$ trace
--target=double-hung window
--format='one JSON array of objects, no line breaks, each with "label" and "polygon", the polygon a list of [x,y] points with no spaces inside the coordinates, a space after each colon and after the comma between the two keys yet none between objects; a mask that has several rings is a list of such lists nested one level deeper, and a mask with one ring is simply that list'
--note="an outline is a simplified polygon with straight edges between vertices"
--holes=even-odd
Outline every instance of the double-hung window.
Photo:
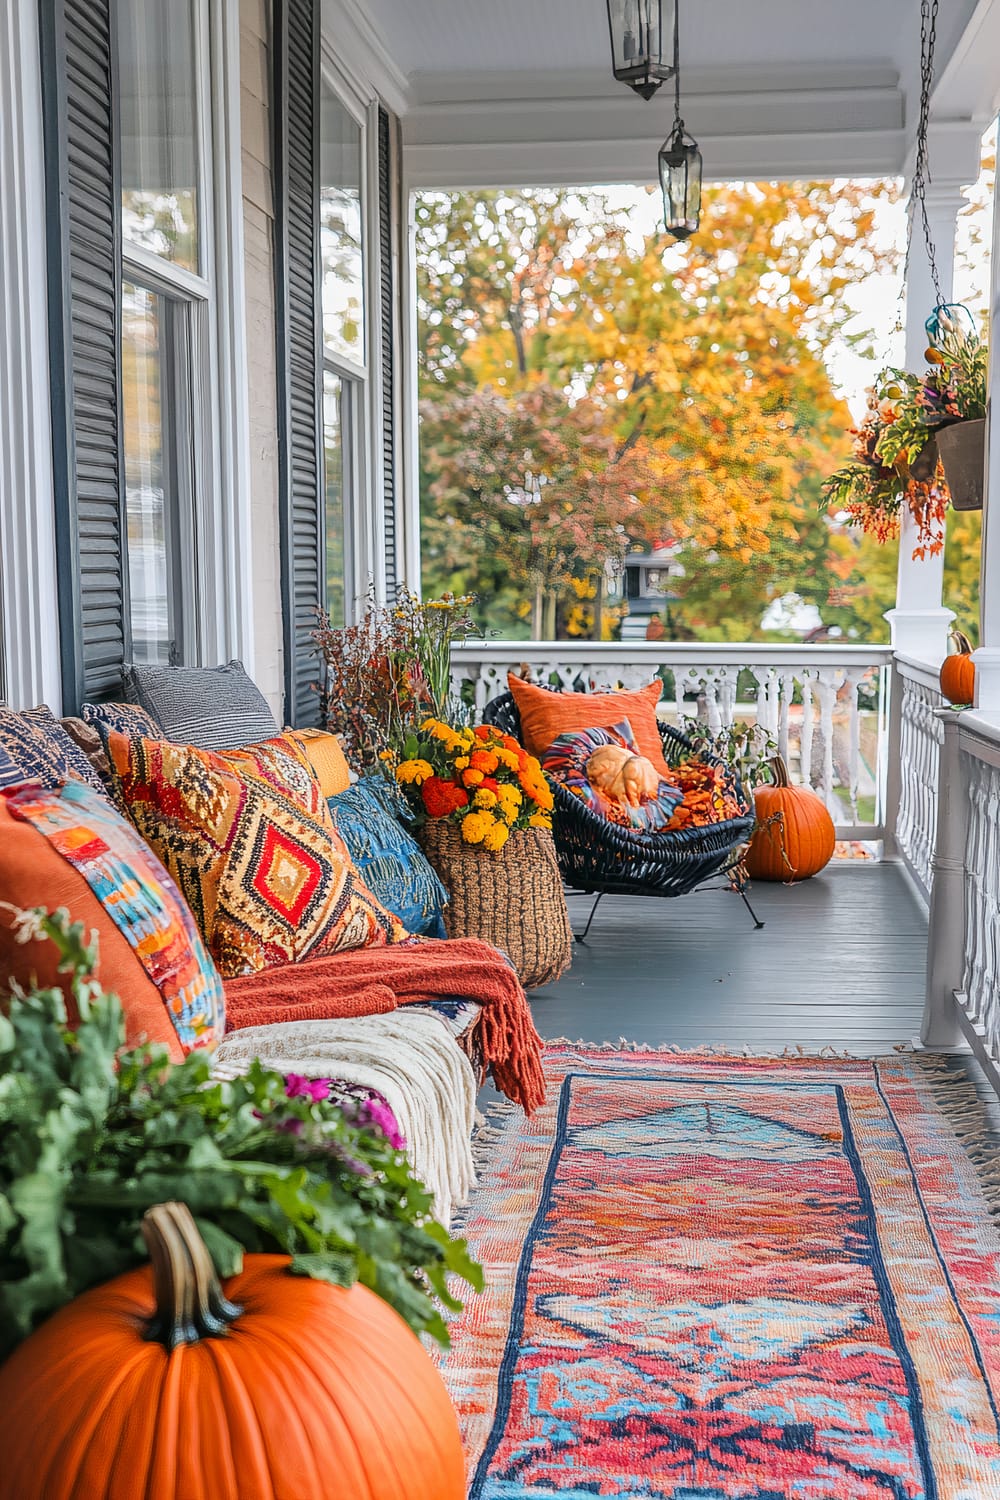
[{"label": "double-hung window", "polygon": [[323,500],[324,584],[326,606],[335,624],[344,624],[356,605],[355,569],[358,540],[351,532],[362,484],[364,409],[368,369],[365,282],[365,129],[324,79],[320,83],[319,247],[321,270],[324,490]]},{"label": "double-hung window", "polygon": [[199,503],[210,483],[210,407],[212,260],[209,44],[207,0],[116,0],[120,82],[122,269],[122,424],[129,617],[132,658],[139,662],[172,663],[198,659]]}]

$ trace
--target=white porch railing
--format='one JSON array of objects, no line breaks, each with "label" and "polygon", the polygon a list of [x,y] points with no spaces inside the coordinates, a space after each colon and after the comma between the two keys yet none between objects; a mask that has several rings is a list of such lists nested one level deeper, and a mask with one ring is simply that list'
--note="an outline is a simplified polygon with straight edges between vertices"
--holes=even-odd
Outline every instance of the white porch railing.
[{"label": "white porch railing", "polygon": [[894,665],[892,722],[899,725],[898,748],[889,765],[888,822],[894,833],[894,851],[906,865],[925,899],[929,899],[932,885],[937,822],[941,750],[945,731],[939,710],[944,706],[936,669],[925,663],[897,654]]},{"label": "white porch railing", "polygon": [[841,838],[876,840],[885,836],[888,696],[892,650],[886,646],[789,646],[652,642],[623,643],[486,641],[466,643],[453,652],[453,673],[457,689],[467,684],[479,714],[490,699],[505,691],[507,672],[527,666],[535,680],[567,688],[604,689],[619,686],[635,689],[659,675],[665,682],[661,713],[672,723],[685,716],[700,716],[714,732],[741,720],[760,723],[776,741],[794,779],[815,787],[826,799]]},{"label": "white porch railing", "polygon": [[927,1001],[922,1032],[923,1045],[934,1048],[969,1043],[1000,1093],[1000,715],[942,710],[938,713],[943,732],[934,883],[930,911]]}]

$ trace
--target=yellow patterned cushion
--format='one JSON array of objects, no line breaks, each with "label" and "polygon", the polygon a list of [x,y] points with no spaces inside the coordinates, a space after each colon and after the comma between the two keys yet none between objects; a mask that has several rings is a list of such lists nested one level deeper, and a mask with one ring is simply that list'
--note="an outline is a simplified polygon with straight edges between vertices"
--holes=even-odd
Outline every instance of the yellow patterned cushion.
[{"label": "yellow patterned cushion", "polygon": [[321,788],[302,745],[284,737],[222,753],[156,740],[132,739],[112,731],[107,740],[116,798],[174,878],[188,902],[223,977],[229,978],[311,955],[397,942],[408,934],[400,922],[380,904],[361,879],[331,821]]}]

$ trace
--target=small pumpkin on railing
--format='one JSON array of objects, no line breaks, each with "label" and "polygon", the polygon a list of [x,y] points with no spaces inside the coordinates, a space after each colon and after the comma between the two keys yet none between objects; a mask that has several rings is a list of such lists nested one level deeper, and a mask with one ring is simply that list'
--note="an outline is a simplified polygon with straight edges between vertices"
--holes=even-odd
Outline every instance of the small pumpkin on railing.
[{"label": "small pumpkin on railing", "polygon": [[824,868],[834,853],[836,839],[833,821],[822,799],[810,788],[791,784],[784,758],[777,754],[770,762],[774,783],[758,786],[754,794],[757,823],[746,855],[746,866],[751,879],[791,882],[808,878]]},{"label": "small pumpkin on railing", "polygon": [[165,1500],[319,1500],[340,1495],[375,1500],[460,1500],[465,1494],[464,1460],[457,1420],[441,1376],[419,1341],[394,1310],[360,1283],[349,1289],[289,1273],[289,1256],[247,1254],[243,1269],[222,1288],[193,1217],[184,1204],[168,1203],[149,1209],[141,1226],[153,1262],[84,1293],[48,1318],[0,1368],[0,1496],[5,1500],[67,1500],[71,1497]]},{"label": "small pumpkin on railing", "polygon": [[967,636],[959,630],[950,632],[950,642],[957,648],[945,658],[940,671],[940,686],[943,695],[948,702],[958,705],[966,705],[974,702],[975,686],[975,666],[972,656],[972,646]]}]

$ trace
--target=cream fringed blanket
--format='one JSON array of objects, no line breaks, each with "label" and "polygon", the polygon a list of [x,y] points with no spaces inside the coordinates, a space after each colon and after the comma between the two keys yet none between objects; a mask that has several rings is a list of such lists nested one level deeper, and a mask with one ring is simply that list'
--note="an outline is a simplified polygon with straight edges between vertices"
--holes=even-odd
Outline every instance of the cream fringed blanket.
[{"label": "cream fringed blanket", "polygon": [[216,1068],[233,1075],[258,1057],[266,1067],[316,1078],[333,1078],[375,1089],[384,1097],[398,1121],[414,1173],[434,1195],[436,1217],[447,1226],[455,1208],[464,1202],[475,1181],[471,1145],[475,1113],[476,1082],[472,1066],[446,1026],[433,1014],[402,1008],[387,1014],[365,1016],[355,1019],[288,1022],[246,1028],[225,1036],[216,1053]]}]

